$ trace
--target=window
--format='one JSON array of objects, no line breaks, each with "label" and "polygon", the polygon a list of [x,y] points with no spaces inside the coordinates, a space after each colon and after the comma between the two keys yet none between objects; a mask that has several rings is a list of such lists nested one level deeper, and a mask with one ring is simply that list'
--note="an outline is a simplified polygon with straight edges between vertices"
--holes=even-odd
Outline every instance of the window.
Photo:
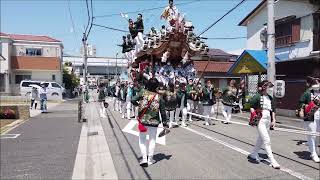
[{"label": "window", "polygon": [[55,81],[56,79],[56,75],[53,74],[52,76],[52,80]]},{"label": "window", "polygon": [[52,83],[52,87],[59,88],[61,88],[61,86],[56,83]]},{"label": "window", "polygon": [[48,87],[49,85],[49,83],[42,83],[46,86],[44,87]]},{"label": "window", "polygon": [[23,80],[30,80],[31,79],[31,75],[16,75],[15,78],[15,83],[17,84],[21,84],[19,83]]},{"label": "window", "polygon": [[275,43],[276,47],[289,45],[294,43],[300,41],[300,18],[298,19],[296,19],[284,21],[276,21],[275,30]]},{"label": "window", "polygon": [[26,48],[26,55],[29,56],[41,56],[42,54],[42,49],[40,48]]},{"label": "window", "polygon": [[22,83],[22,87],[28,87],[33,84],[36,85],[40,86],[40,82],[29,82],[27,81]]}]

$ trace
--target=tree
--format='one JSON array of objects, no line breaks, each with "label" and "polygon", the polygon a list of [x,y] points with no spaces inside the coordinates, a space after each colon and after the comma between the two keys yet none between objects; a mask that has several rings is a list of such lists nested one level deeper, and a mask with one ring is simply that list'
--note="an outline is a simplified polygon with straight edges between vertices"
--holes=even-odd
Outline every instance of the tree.
[{"label": "tree", "polygon": [[65,68],[63,68],[63,83],[65,84],[65,88],[67,89],[71,89],[72,90],[80,84],[80,79],[76,77],[77,76],[73,73],[69,73],[69,71]]}]

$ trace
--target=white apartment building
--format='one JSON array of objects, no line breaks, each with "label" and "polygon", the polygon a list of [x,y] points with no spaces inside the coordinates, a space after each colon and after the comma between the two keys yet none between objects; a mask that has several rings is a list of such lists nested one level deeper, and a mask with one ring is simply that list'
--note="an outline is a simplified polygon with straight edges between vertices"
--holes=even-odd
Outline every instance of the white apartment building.
[{"label": "white apartment building", "polygon": [[63,45],[61,41],[52,38],[47,36],[29,35],[12,34],[0,33],[0,42],[1,40],[0,53],[1,57],[0,62],[0,92],[5,93],[11,94],[15,94],[19,92],[19,83],[23,80],[28,79],[46,81],[55,81],[62,85],[62,55]]}]

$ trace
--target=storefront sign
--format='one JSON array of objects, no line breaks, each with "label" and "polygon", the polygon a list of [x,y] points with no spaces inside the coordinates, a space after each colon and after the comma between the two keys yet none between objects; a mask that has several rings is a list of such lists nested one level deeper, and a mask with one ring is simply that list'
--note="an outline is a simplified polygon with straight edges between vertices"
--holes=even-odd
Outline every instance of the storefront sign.
[{"label": "storefront sign", "polygon": [[267,71],[265,69],[265,68],[260,65],[253,57],[248,54],[246,54],[241,58],[236,66],[232,72],[232,74],[249,74],[263,72]]}]

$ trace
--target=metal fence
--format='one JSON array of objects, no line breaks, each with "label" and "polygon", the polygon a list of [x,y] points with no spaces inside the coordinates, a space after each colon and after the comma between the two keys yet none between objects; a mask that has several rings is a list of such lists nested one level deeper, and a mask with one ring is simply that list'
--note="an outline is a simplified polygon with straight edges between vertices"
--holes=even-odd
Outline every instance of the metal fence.
[{"label": "metal fence", "polygon": [[[254,96],[257,92],[257,87],[259,80],[259,75],[248,75],[248,95],[250,96]],[[267,79],[267,75],[266,74],[262,74],[261,76],[260,74],[260,81],[266,80]]]}]

